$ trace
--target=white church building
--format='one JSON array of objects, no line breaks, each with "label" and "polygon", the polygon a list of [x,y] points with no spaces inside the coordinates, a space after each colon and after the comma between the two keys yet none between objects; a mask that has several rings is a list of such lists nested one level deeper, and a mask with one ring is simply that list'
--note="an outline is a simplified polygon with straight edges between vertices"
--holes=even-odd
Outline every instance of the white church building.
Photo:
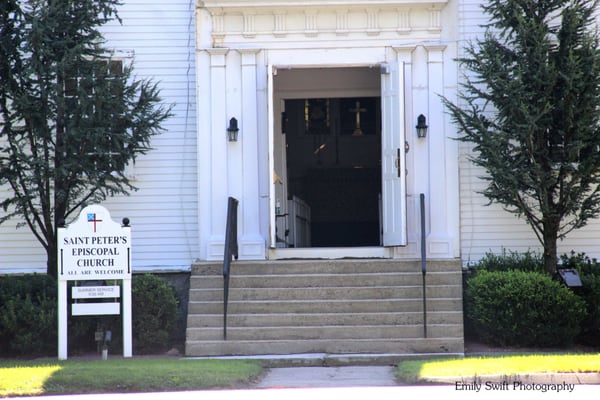
[{"label": "white church building", "polygon": [[[475,262],[488,251],[540,249],[530,227],[476,193],[482,188],[481,173],[465,158],[469,148],[453,139],[457,133],[439,98],[455,98],[461,74],[455,61],[466,41],[482,33],[480,0],[283,0],[155,1],[126,0],[120,11],[123,24],[113,23],[103,29],[110,48],[135,62],[136,74],[158,79],[166,103],[175,103],[174,116],[165,125],[165,132],[153,140],[154,150],[139,159],[130,171],[138,190],[127,197],[109,199],[104,204],[115,218],[128,217],[132,223],[135,246],[132,263],[139,270],[186,270],[196,260],[222,260],[228,196],[239,199],[239,259],[248,260],[339,258],[378,258],[413,259],[420,256],[420,193],[425,195],[427,257]],[[18,219],[0,225],[0,273],[44,272],[45,253],[26,228],[17,229]],[[600,256],[596,239],[600,221],[595,221],[560,244],[562,251],[580,250],[593,257]],[[418,115],[425,116],[426,137],[417,136]],[[230,141],[227,133],[233,118],[237,124],[237,141]]]},{"label": "white church building", "polygon": [[[441,96],[455,100],[462,76],[456,61],[466,42],[482,34],[485,21],[480,0],[125,0],[119,12],[123,24],[115,22],[102,28],[109,45],[120,56],[134,62],[136,75],[158,80],[165,103],[174,104],[173,115],[164,125],[165,132],[153,139],[153,150],[138,159],[128,172],[139,190],[103,203],[117,222],[126,216],[131,222],[133,272],[189,272],[201,275],[223,261],[228,197],[239,200],[237,234],[240,271],[245,262],[254,276],[283,260],[295,260],[290,270],[299,262],[331,263],[335,260],[386,260],[402,264],[425,258],[440,262],[430,295],[440,294],[446,305],[430,302],[431,339],[423,347],[410,339],[422,335],[409,319],[420,315],[417,309],[395,318],[409,325],[401,338],[389,338],[382,327],[375,339],[363,337],[325,343],[310,332],[348,338],[342,327],[310,330],[307,325],[318,318],[311,314],[299,317],[293,333],[315,341],[290,350],[290,343],[281,340],[279,352],[389,352],[388,347],[368,347],[361,341],[393,343],[395,351],[463,353],[461,265],[477,262],[487,252],[540,250],[540,245],[528,225],[476,193],[483,189],[482,172],[468,161],[469,147],[455,140],[456,130],[442,104]],[[0,274],[46,272],[45,251],[26,228],[18,228],[19,219],[0,224]],[[261,353],[278,350],[272,339],[266,348],[216,342],[213,331],[201,334],[189,331],[195,317],[188,315],[188,355]],[[593,221],[560,243],[560,252],[581,251],[592,257],[600,257],[600,221]],[[190,301],[190,309],[207,321],[208,311],[194,311]],[[276,288],[270,295],[293,291]],[[383,266],[382,280],[392,273]],[[350,289],[365,282],[362,276]],[[4,188],[0,196],[11,194]]]}]

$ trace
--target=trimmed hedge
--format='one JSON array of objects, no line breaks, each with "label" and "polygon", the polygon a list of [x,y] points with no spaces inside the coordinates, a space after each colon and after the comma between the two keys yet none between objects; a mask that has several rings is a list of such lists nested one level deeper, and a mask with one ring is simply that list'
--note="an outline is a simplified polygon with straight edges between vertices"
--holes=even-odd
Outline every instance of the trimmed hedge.
[{"label": "trimmed hedge", "polygon": [[178,316],[178,303],[175,288],[155,275],[145,274],[147,275],[136,276],[132,283],[132,295],[134,300],[132,305],[133,321],[133,341],[134,353],[138,354],[157,353],[170,349],[174,333],[177,326]]},{"label": "trimmed hedge", "polygon": [[542,254],[531,251],[524,252],[522,253],[505,249],[504,248],[500,254],[488,253],[477,263],[476,270],[499,271],[506,271],[515,270],[545,273],[543,258]]},{"label": "trimmed hedge", "polygon": [[57,283],[51,276],[34,274],[19,276],[0,276],[0,356],[38,356],[56,353],[57,345]]},{"label": "trimmed hedge", "polygon": [[485,342],[498,345],[551,347],[573,343],[580,330],[580,324],[586,315],[585,302],[566,287],[553,280],[547,275],[536,272],[518,271],[491,271],[481,270],[468,280],[465,291],[465,311],[478,337]]},{"label": "trimmed hedge", "polygon": [[[57,352],[57,282],[49,275],[28,274],[19,276],[13,275],[0,276],[0,357],[23,357],[54,356]],[[134,354],[156,353],[170,348],[178,319],[176,289],[159,277],[152,275],[134,275],[132,282],[132,317]],[[122,316],[107,316],[73,317],[69,316],[69,354],[95,350],[94,333],[98,326],[113,331],[113,341],[110,345],[112,353],[117,353],[122,344]]]}]

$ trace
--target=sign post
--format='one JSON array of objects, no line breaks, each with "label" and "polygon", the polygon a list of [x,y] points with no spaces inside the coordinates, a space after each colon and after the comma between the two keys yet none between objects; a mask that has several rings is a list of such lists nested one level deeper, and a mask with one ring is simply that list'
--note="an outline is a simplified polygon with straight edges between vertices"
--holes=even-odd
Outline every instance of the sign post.
[{"label": "sign post", "polygon": [[[131,229],[128,225],[128,221],[124,219],[124,227],[112,220],[109,213],[103,206],[92,205],[83,209],[77,220],[66,228],[58,228],[57,236],[58,262],[58,358],[62,360],[67,359],[68,281],[93,281],[122,280],[122,294],[119,290],[119,286],[93,286],[73,287],[72,298],[87,301],[72,304],[72,315],[119,315],[122,307],[123,327],[123,357],[132,357],[132,347],[131,248]],[[98,302],[88,302],[88,299],[102,299]],[[104,299],[118,299],[109,303]],[[121,298],[121,304],[117,301]]]}]

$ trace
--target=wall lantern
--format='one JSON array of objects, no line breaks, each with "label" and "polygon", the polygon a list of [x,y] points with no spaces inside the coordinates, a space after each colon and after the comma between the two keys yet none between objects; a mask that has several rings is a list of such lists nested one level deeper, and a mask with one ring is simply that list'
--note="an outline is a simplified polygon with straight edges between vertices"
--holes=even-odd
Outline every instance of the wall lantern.
[{"label": "wall lantern", "polygon": [[420,114],[417,118],[417,126],[416,124],[417,136],[420,138],[424,138],[427,136],[428,126],[426,123],[426,117],[422,114]]},{"label": "wall lantern", "polygon": [[238,138],[238,131],[239,133],[238,123],[237,119],[234,117],[230,119],[229,123],[229,127],[227,128],[228,140],[231,142],[237,142]]}]

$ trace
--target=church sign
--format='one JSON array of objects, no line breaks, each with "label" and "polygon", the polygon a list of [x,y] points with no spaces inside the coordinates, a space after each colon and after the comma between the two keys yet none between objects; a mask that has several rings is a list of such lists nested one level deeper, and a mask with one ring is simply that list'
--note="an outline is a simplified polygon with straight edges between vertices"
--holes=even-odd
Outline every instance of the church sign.
[{"label": "church sign", "polygon": [[80,215],[79,219],[67,229],[59,229],[58,233],[59,261],[59,278],[67,280],[88,280],[125,279],[131,276],[130,253],[130,229],[112,221],[106,209],[99,206],[89,206]]},{"label": "church sign", "polygon": [[[70,307],[72,316],[93,315],[123,315],[123,357],[132,357],[131,288],[131,229],[128,225],[128,220],[124,220],[124,227],[112,220],[108,211],[103,206],[92,205],[83,209],[77,220],[67,227],[58,228],[57,234],[59,291],[58,296],[58,311],[59,359],[67,359],[68,291],[68,281],[78,281],[72,285],[71,298],[73,302]],[[116,281],[122,281],[121,286],[107,285],[107,281]],[[81,286],[81,281],[89,281]]]}]

